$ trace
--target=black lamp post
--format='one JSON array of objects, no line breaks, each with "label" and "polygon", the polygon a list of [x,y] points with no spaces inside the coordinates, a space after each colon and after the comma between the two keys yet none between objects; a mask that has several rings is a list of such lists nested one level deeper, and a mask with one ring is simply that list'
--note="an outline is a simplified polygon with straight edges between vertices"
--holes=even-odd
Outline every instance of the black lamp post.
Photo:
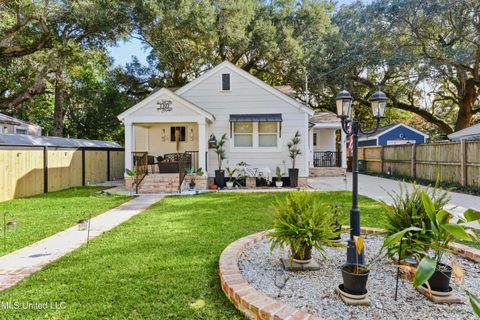
[{"label": "black lamp post", "polygon": [[358,206],[358,136],[359,132],[366,134],[371,134],[378,130],[381,118],[383,118],[386,107],[387,97],[383,92],[377,91],[371,96],[370,101],[376,124],[375,128],[367,131],[363,131],[359,122],[355,118],[353,111],[352,104],[353,99],[348,91],[343,90],[336,96],[336,104],[338,116],[341,120],[342,125],[342,129],[348,137],[352,136],[353,140],[352,178],[352,207],[350,211],[350,238],[348,242],[347,259],[347,264],[356,264],[354,263],[364,264],[364,251],[357,257],[355,246],[353,240],[353,236],[360,236],[360,210]]}]

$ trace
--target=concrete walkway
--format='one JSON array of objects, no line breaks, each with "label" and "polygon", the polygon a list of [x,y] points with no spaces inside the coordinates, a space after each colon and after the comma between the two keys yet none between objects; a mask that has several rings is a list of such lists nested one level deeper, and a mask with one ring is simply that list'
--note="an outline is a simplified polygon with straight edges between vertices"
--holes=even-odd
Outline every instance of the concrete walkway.
[{"label": "concrete walkway", "polygon": [[[4,256],[0,258],[0,290],[13,286],[24,278],[79,247],[87,242],[87,231],[79,231],[77,226],[75,226]],[[133,199],[128,202],[95,217],[91,219],[90,230],[90,240],[128,220],[153,204],[162,199],[165,195],[143,195]]]},{"label": "concrete walkway", "polygon": [[[367,175],[359,174],[359,194],[370,197],[370,198],[388,203],[391,203],[391,199],[388,194],[390,192],[399,192],[399,186],[401,182],[410,191],[414,186],[410,183],[406,183],[396,180]],[[447,192],[451,200],[449,205],[444,208],[459,216],[463,216],[463,212],[469,207],[480,211],[480,197],[456,192]],[[347,173],[346,179],[343,177],[321,177],[313,179],[309,179],[309,185],[316,190],[343,190],[352,191],[352,177],[351,173]],[[480,230],[480,225],[477,221],[469,224],[471,226]]]}]

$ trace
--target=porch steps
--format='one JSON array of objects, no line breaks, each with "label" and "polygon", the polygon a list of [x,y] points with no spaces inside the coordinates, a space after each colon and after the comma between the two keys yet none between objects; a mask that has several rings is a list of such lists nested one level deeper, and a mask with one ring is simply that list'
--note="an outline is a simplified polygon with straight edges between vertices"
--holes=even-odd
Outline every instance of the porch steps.
[{"label": "porch steps", "polygon": [[321,177],[338,176],[342,176],[346,173],[346,169],[345,168],[335,167],[315,167],[309,169],[309,176],[312,177]]},{"label": "porch steps", "polygon": [[175,193],[179,191],[179,178],[180,178],[178,173],[166,174],[155,173],[153,174],[148,174],[143,180],[140,184],[138,190],[139,194],[144,194],[167,193]]}]

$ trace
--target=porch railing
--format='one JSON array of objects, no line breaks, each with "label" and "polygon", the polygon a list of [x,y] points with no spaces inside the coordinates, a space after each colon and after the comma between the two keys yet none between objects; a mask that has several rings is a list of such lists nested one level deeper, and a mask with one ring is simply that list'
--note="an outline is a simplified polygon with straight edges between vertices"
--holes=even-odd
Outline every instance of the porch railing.
[{"label": "porch railing", "polygon": [[313,163],[314,167],[341,167],[341,152],[335,151],[316,151],[314,152],[313,153]]},{"label": "porch railing", "polygon": [[148,153],[146,152],[133,152],[132,154],[133,158],[133,162],[135,173],[134,177],[134,181],[136,189],[136,193],[138,193],[138,189],[140,184],[148,173]]}]

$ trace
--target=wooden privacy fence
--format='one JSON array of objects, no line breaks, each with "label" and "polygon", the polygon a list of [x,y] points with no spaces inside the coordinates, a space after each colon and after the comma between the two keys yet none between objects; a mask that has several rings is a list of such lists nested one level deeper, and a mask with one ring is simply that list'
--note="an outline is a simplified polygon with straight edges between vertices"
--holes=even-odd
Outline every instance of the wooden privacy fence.
[{"label": "wooden privacy fence", "polygon": [[124,172],[124,150],[120,148],[60,147],[24,145],[0,145],[0,201],[54,191],[77,186],[84,186],[98,182],[122,179]]},{"label": "wooden privacy fence", "polygon": [[464,185],[480,187],[480,141],[467,141],[463,140],[459,142],[397,145],[385,146],[365,147],[359,148],[359,160],[365,161],[365,171],[388,173],[394,175],[407,176],[434,181],[439,177],[441,181],[446,182],[457,183]]}]

